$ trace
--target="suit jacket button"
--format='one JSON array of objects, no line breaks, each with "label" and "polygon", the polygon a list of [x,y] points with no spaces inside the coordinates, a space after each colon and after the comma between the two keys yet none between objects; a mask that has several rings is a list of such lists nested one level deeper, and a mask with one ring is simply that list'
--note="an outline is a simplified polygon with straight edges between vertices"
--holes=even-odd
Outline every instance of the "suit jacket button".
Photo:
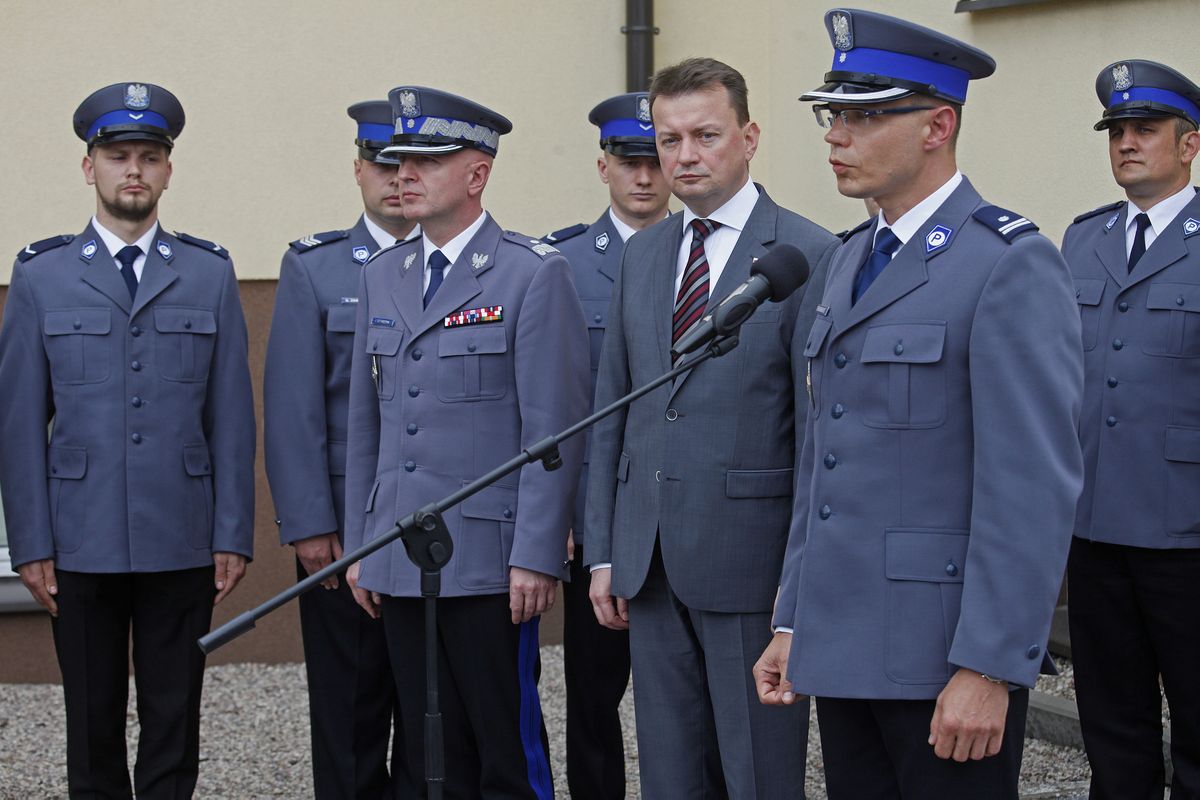
[{"label": "suit jacket button", "polygon": [[831,410],[831,415],[834,419],[838,419],[842,417],[845,410],[843,405],[839,403],[835,403]]},{"label": "suit jacket button", "polygon": [[415,361],[420,361],[424,353],[418,349],[412,352],[412,359]]},{"label": "suit jacket button", "polygon": [[1124,345],[1123,341],[1120,339],[1115,339],[1112,344],[1113,349],[1118,351],[1122,349]]},{"label": "suit jacket button", "polygon": [[408,392],[411,397],[417,397],[420,393],[420,388],[416,384],[410,385]]},{"label": "suit jacket button", "polygon": [[668,408],[665,414],[667,421],[674,421],[678,418],[678,414],[677,410],[673,408]]},{"label": "suit jacket button", "polygon": [[598,314],[594,315],[593,319],[595,323],[600,323],[602,320],[602,316]]},{"label": "suit jacket button", "polygon": [[131,370],[136,372],[141,370],[142,366],[138,360],[133,360],[130,365]]},{"label": "suit jacket button", "polygon": [[1115,427],[1118,421],[1115,416],[1107,416],[1106,423],[1108,427]]},{"label": "suit jacket button", "polygon": [[825,520],[829,519],[832,513],[832,511],[829,505],[822,505],[819,511],[819,515],[820,519]]},{"label": "suit jacket button", "polygon": [[836,367],[840,369],[844,367],[847,362],[847,358],[844,353],[838,353],[834,358],[834,363]]},{"label": "suit jacket button", "polygon": [[192,327],[192,320],[189,319],[185,320],[184,325],[185,329],[191,329]]},{"label": "suit jacket button", "polygon": [[1185,304],[1185,300],[1183,296],[1178,296],[1175,301],[1178,306],[1182,306]]},{"label": "suit jacket button", "polygon": [[505,507],[502,512],[503,516],[507,519],[512,519],[513,515],[512,509],[509,507]]},{"label": "suit jacket button", "polygon": [[900,355],[904,352],[904,348],[902,342],[898,342],[894,347],[894,355]]},{"label": "suit jacket button", "polygon": [[131,436],[131,441],[135,444],[139,444],[142,440],[142,436],[138,433],[133,433]]},{"label": "suit jacket button", "polygon": [[958,568],[956,564],[952,561],[948,561],[945,567],[945,572],[948,576],[955,577],[958,573]]},{"label": "suit jacket button", "polygon": [[135,408],[141,407],[143,401],[140,397],[135,395],[131,400],[131,406]]},{"label": "suit jacket button", "polygon": [[408,423],[406,429],[407,433],[411,435],[415,435],[418,431],[418,426],[414,423]]},{"label": "suit jacket button", "polygon": [[1123,313],[1128,311],[1129,305],[1127,301],[1122,301],[1117,305],[1118,311]]},{"label": "suit jacket button", "polygon": [[470,343],[467,347],[467,351],[473,353],[476,351],[477,347],[474,343]]},{"label": "suit jacket button", "polygon": [[416,466],[415,461],[409,460],[404,463],[404,469],[408,472],[412,472],[416,470]]},{"label": "suit jacket button", "polygon": [[134,325],[130,327],[130,332],[133,337],[138,337],[142,333],[142,329],[138,325]]},{"label": "suit jacket button", "polygon": [[831,453],[827,453],[824,457],[823,462],[825,467],[831,470],[835,468],[838,462],[836,457]]},{"label": "suit jacket button", "polygon": [[81,320],[75,319],[73,322],[73,329],[77,330],[81,329],[82,325]]},{"label": "suit jacket button", "polygon": [[1119,384],[1118,380],[1114,377],[1109,377],[1107,380],[1107,385],[1111,388],[1115,388]]},{"label": "suit jacket button", "polygon": [[1030,646],[1027,651],[1026,654],[1027,659],[1032,660],[1037,659],[1041,655],[1041,651],[1040,646],[1035,644]]},{"label": "suit jacket button", "polygon": [[57,474],[59,472],[58,471],[57,467],[52,467],[51,469],[51,473],[53,474]]}]

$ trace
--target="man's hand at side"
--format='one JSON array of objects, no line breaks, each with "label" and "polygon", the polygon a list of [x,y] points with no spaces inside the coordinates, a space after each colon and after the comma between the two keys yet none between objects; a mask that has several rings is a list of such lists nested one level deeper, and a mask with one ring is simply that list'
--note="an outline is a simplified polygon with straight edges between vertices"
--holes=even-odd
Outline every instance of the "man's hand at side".
[{"label": "man's hand at side", "polygon": [[509,584],[511,619],[513,624],[520,624],[548,611],[554,604],[557,579],[546,574],[518,567],[510,567]]},{"label": "man's hand at side", "polygon": [[931,722],[929,742],[938,757],[963,762],[996,755],[1001,748],[1009,699],[1008,684],[991,682],[973,670],[960,668],[939,695]]},{"label": "man's hand at side", "polygon": [[792,634],[785,632],[776,632],[764,651],[752,669],[752,674],[755,681],[760,702],[769,705],[791,705],[797,698],[792,686],[786,675],[791,646]]},{"label": "man's hand at side", "polygon": [[[308,575],[312,575],[342,557],[343,551],[336,532],[331,532],[310,537],[292,542],[296,556]],[[339,584],[337,576],[332,575],[320,584],[327,589],[336,589]]]},{"label": "man's hand at side", "polygon": [[16,569],[21,578],[22,582],[37,602],[47,610],[52,616],[57,617],[58,610],[55,598],[58,592],[53,559],[44,559],[23,564]]},{"label": "man's hand at side", "polygon": [[215,585],[217,592],[214,601],[214,606],[220,603],[227,595],[231,593],[244,575],[246,567],[246,557],[240,554],[225,552],[217,552],[212,555],[215,567]]},{"label": "man's hand at side", "polygon": [[597,620],[602,626],[615,630],[628,630],[629,625],[628,602],[625,598],[611,596],[611,567],[602,567],[591,571],[589,595]]}]

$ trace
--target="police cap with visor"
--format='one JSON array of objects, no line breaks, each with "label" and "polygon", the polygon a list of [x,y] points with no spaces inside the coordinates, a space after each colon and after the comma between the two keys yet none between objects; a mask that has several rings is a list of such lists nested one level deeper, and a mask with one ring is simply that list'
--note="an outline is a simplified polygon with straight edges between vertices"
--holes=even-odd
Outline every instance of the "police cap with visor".
[{"label": "police cap with visor", "polygon": [[633,92],[612,97],[601,102],[592,109],[588,117],[589,122],[600,128],[600,147],[618,157],[658,157],[655,141],[655,131],[651,119],[649,94],[645,92]]},{"label": "police cap with visor", "polygon": [[1106,129],[1113,120],[1173,116],[1183,118],[1195,126],[1200,126],[1200,87],[1171,67],[1147,60],[1129,60],[1113,63],[1101,70],[1096,80],[1096,93],[1105,110],[1100,121],[1095,124],[1095,130]]},{"label": "police cap with visor", "polygon": [[181,104],[171,92],[157,85],[141,82],[113,84],[93,92],[77,108],[72,119],[75,133],[90,147],[116,142],[137,140],[158,142],[170,148],[184,127],[185,117]]},{"label": "police cap with visor", "polygon": [[420,86],[402,86],[394,89],[388,94],[395,122],[390,145],[382,151],[382,155],[395,156],[402,154],[444,154],[471,147],[494,157],[497,153],[499,136],[511,132],[512,124],[507,118],[475,102],[447,92]]},{"label": "police cap with visor", "polygon": [[347,109],[347,113],[357,124],[357,134],[354,142],[358,147],[359,157],[366,161],[387,164],[398,164],[398,157],[381,155],[381,151],[390,145],[394,128],[392,105],[386,100],[356,102]]}]

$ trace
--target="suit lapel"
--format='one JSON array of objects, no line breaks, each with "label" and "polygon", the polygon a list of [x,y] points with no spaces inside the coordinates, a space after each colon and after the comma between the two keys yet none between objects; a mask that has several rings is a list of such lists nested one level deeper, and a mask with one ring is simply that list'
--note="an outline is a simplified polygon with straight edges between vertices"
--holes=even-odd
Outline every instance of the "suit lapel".
[{"label": "suit lapel", "polygon": [[111,255],[95,230],[90,224],[70,246],[77,247],[78,258],[82,263],[82,280],[106,296],[126,314],[130,316],[131,302],[128,289]]},{"label": "suit lapel", "polygon": [[410,331],[415,332],[421,325],[424,312],[423,303],[423,278],[425,255],[423,251],[423,239],[418,239],[404,257],[393,267],[401,273],[392,290],[392,301]]},{"label": "suit lapel", "polygon": [[131,316],[135,316],[178,278],[179,274],[171,264],[175,256],[175,250],[181,246],[178,240],[166,233],[160,226],[158,234],[152,241],[150,251],[146,257]]},{"label": "suit lapel", "polygon": [[502,231],[489,215],[483,226],[475,234],[454,263],[444,281],[432,298],[429,307],[425,308],[418,324],[412,331],[414,340],[427,330],[441,323],[448,314],[458,309],[482,291],[477,276],[493,268]]},{"label": "suit lapel", "polygon": [[1200,195],[1193,198],[1148,248],[1129,277],[1128,284],[1132,285],[1148,278],[1186,257],[1188,253],[1183,227],[1186,220],[1190,217],[1200,216]]},{"label": "suit lapel", "polygon": [[1127,202],[1119,213],[1117,221],[1112,226],[1106,226],[1095,249],[1096,255],[1114,281],[1123,289],[1129,280],[1128,259],[1125,247],[1125,229],[1129,206]]},{"label": "suit lapel", "polygon": [[656,252],[652,253],[648,266],[653,269],[652,298],[652,307],[656,306],[659,310],[652,314],[655,319],[658,336],[658,348],[663,372],[671,368],[670,349],[671,345],[672,323],[675,301],[674,281],[679,249],[682,235],[682,214],[674,214],[664,226],[664,233],[657,244]]}]

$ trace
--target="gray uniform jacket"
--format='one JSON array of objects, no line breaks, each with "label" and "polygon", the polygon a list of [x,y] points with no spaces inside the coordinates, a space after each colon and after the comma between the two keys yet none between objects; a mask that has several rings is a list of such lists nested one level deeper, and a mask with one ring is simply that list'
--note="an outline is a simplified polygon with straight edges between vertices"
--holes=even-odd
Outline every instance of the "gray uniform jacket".
[{"label": "gray uniform jacket", "polygon": [[362,266],[379,247],[361,217],[352,229],[318,234],[294,241],[282,260],[264,372],[264,436],[266,465],[283,545],[343,528],[348,405],[352,347]]},{"label": "gray uniform jacket", "polygon": [[1074,527],[1077,536],[1104,542],[1148,548],[1200,548],[1200,234],[1200,195],[1196,196],[1151,244],[1130,275],[1127,269],[1125,232],[1128,210],[1123,202],[1079,217],[1064,235],[1063,251],[1074,278],[1082,328],[1086,387],[1079,431],[1087,476]]},{"label": "gray uniform jacket", "polygon": [[[590,398],[595,396],[596,378],[614,283],[619,270],[624,243],[612,222],[608,209],[582,233],[554,243],[570,263],[575,285],[581,301],[589,335],[591,375]],[[586,446],[572,524],[576,544],[582,545],[585,534],[585,507],[592,432],[590,428],[586,433]]]},{"label": "gray uniform jacket", "polygon": [[[428,308],[422,309],[424,251],[421,238],[380,251],[364,268],[360,287],[351,378],[347,475],[346,548],[352,549],[390,530],[398,519],[447,495],[545,437],[558,432],[585,416],[588,409],[587,331],[568,265],[552,246],[499,228],[490,216],[449,271]],[[507,592],[509,567],[516,566],[560,577],[566,562],[566,542],[583,449],[581,435],[561,445],[562,467],[549,473],[538,463],[527,466],[451,509],[445,516],[455,551],[443,574],[443,597]],[[420,596],[419,574],[398,542],[365,559],[360,577],[361,586],[396,597]]]},{"label": "gray uniform jacket", "polygon": [[856,274],[870,252],[876,226],[864,225],[847,240],[834,259],[821,308],[803,348],[809,359],[810,407],[789,545],[775,623],[794,628],[788,674],[800,692],[814,696],[886,699],[934,699],[958,666],[1031,687],[1041,667],[1054,668],[1044,654],[1052,613],[1063,575],[1074,511],[1082,483],[1082,460],[1076,435],[1082,391],[1082,355],[1070,276],[1058,250],[1019,215],[985,204],[965,179],[852,307],[851,293]]},{"label": "gray uniform jacket", "polygon": [[[670,586],[687,607],[709,611],[749,613],[770,611],[776,593],[792,504],[797,414],[802,423],[804,404],[795,402],[792,368],[803,363],[793,341],[796,330],[810,325],[837,239],[813,223],[777,206],[759,186],[760,196],[710,297],[719,300],[748,278],[751,263],[776,243],[792,243],[806,254],[814,274],[807,284],[783,302],[763,304],[741,329],[739,346],[729,354],[703,364],[598,424],[593,437],[586,520],[588,564],[612,562],[612,594],[632,599],[642,588],[658,538]],[[626,244],[615,289],[600,364],[596,402],[601,407],[669,370],[675,268],[683,235],[682,213],[636,234]]]},{"label": "gray uniform jacket", "polygon": [[153,572],[211,565],[214,550],[252,555],[253,527],[255,424],[247,354],[247,336],[235,274],[227,253],[212,243],[160,230],[147,257],[134,304],[117,266],[90,224],[78,237],[67,236],[30,246],[15,262],[0,339],[0,475],[13,565],[52,557],[61,569],[85,572]]}]

